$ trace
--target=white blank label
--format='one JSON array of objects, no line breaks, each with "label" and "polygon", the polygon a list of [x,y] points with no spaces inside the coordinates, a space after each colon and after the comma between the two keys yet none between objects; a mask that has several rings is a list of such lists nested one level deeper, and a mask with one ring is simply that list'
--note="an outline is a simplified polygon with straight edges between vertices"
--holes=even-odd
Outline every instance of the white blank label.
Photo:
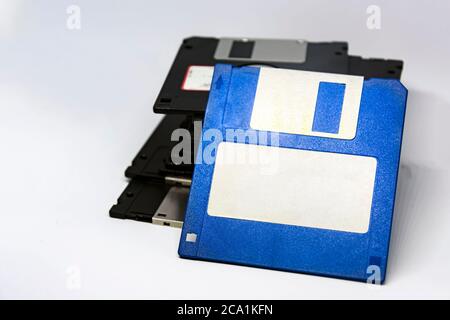
[{"label": "white blank label", "polygon": [[[224,142],[219,145],[214,170],[208,206],[208,214],[214,216],[318,228],[359,233],[364,233],[368,231],[377,162],[375,158],[361,156],[244,144]],[[229,161],[237,154],[251,154],[252,161]]]},{"label": "white blank label", "polygon": [[[261,68],[258,81],[250,124],[251,128],[259,130],[343,139],[351,139],[355,138],[364,78],[359,76],[291,70],[272,68]],[[318,91],[320,82],[325,82],[345,84],[345,89],[338,133],[330,133],[313,131],[313,122],[317,100]]]},{"label": "white blank label", "polygon": [[214,67],[210,66],[196,66],[194,65],[189,67],[186,73],[185,78],[182,85],[182,90],[193,91],[209,91],[213,77]]}]

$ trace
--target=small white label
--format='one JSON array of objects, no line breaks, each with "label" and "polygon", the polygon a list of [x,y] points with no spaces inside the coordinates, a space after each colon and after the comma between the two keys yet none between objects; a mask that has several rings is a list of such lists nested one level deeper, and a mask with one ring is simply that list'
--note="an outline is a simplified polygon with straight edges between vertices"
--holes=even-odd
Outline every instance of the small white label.
[{"label": "small white label", "polygon": [[[250,123],[251,128],[258,130],[269,131],[344,139],[353,139],[356,134],[357,125],[364,78],[359,76],[292,70],[269,68],[261,68]],[[316,106],[319,86],[320,82],[328,82],[346,85],[338,133],[330,133],[313,131],[313,122]]]},{"label": "small white label", "polygon": [[188,67],[182,86],[182,90],[193,91],[209,91],[211,86],[212,79],[213,77],[214,67],[210,66],[193,66]]}]

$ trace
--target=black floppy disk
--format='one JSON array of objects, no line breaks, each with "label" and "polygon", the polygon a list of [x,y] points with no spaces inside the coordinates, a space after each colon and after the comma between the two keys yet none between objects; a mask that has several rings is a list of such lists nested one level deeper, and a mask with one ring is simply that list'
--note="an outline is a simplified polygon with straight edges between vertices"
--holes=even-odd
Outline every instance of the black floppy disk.
[{"label": "black floppy disk", "polygon": [[[260,66],[363,76],[365,79],[380,78],[400,79],[404,62],[398,60],[368,59],[348,54],[348,42],[309,42],[304,40],[288,39],[215,38],[191,37],[183,40],[173,63],[154,105],[154,112],[167,114],[140,150],[124,174],[132,180],[110,211],[110,217],[137,220],[178,227],[182,225],[193,169],[193,159],[198,143],[195,137],[203,117],[207,102],[215,64],[224,63],[240,66]],[[172,148],[180,141],[172,141],[172,132],[177,129],[183,129],[189,131],[191,138],[191,162],[174,164],[171,157]]]},{"label": "black floppy disk", "polygon": [[154,105],[154,112],[159,113],[190,113],[203,114],[207,103],[214,65],[220,63],[225,63],[237,66],[259,66],[334,73],[364,76],[366,78],[400,78],[403,62],[396,60],[372,59],[366,59],[348,54],[348,42],[309,42],[304,40],[290,39],[261,39],[239,38],[214,38],[192,37],[183,40],[175,59]]}]

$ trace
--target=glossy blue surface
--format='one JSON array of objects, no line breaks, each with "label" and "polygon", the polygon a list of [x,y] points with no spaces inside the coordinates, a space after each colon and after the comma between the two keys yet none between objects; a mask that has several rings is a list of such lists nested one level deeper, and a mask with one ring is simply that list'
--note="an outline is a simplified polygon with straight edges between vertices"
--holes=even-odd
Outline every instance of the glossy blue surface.
[{"label": "glossy blue surface", "polygon": [[[179,248],[179,256],[186,258],[217,261],[336,277],[364,281],[372,274],[368,270],[369,265],[377,264],[380,269],[380,281],[383,282],[385,277],[399,163],[407,95],[405,87],[398,80],[371,79],[364,82],[356,136],[353,140],[346,140],[280,133],[279,138],[280,147],[329,152],[375,157],[377,161],[377,168],[369,228],[368,233],[362,234],[235,219],[208,216],[207,211],[208,200],[214,165],[203,163],[196,165]],[[248,129],[259,75],[259,68],[244,67],[238,68],[227,65],[216,65],[203,130],[214,128],[221,130],[223,134],[226,128]],[[194,233],[198,236],[196,242],[186,242],[186,233]],[[202,152],[209,144],[204,143],[198,152]]]},{"label": "glossy blue surface", "polygon": [[345,89],[345,84],[325,82],[320,82],[318,92],[313,123],[312,131],[318,132],[335,133],[339,133],[339,129],[341,118]]}]

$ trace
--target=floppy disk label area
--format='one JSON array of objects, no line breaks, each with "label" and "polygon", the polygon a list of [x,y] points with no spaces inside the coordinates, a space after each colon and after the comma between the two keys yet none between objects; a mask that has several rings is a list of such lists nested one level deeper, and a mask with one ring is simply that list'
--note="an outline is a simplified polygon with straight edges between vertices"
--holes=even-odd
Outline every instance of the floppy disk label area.
[{"label": "floppy disk label area", "polygon": [[351,139],[355,137],[364,77],[313,72],[299,72],[292,70],[285,70],[281,72],[275,69],[260,68],[259,75],[251,116],[250,127],[258,130],[346,139]]},{"label": "floppy disk label area", "polygon": [[188,67],[181,89],[187,91],[209,91],[211,84],[213,76],[214,68],[213,66],[206,66],[192,65]]},{"label": "floppy disk label area", "polygon": [[[364,233],[368,230],[376,168],[376,158],[314,151],[247,144],[224,142],[219,145],[214,169],[207,212],[212,216],[259,221],[360,233]],[[231,155],[253,154],[257,160],[252,164],[229,161]]]},{"label": "floppy disk label area", "polygon": [[[179,249],[180,257],[241,264],[366,281],[374,268],[379,271],[379,282],[385,277],[403,130],[407,92],[398,80],[373,79],[364,81],[362,77],[290,70],[216,65],[202,132],[206,137],[212,130],[222,136],[220,143],[216,141],[214,162],[210,163],[203,162],[196,164]],[[199,151],[205,158],[213,147],[204,141]],[[244,157],[245,161],[236,161],[235,156]]]}]

